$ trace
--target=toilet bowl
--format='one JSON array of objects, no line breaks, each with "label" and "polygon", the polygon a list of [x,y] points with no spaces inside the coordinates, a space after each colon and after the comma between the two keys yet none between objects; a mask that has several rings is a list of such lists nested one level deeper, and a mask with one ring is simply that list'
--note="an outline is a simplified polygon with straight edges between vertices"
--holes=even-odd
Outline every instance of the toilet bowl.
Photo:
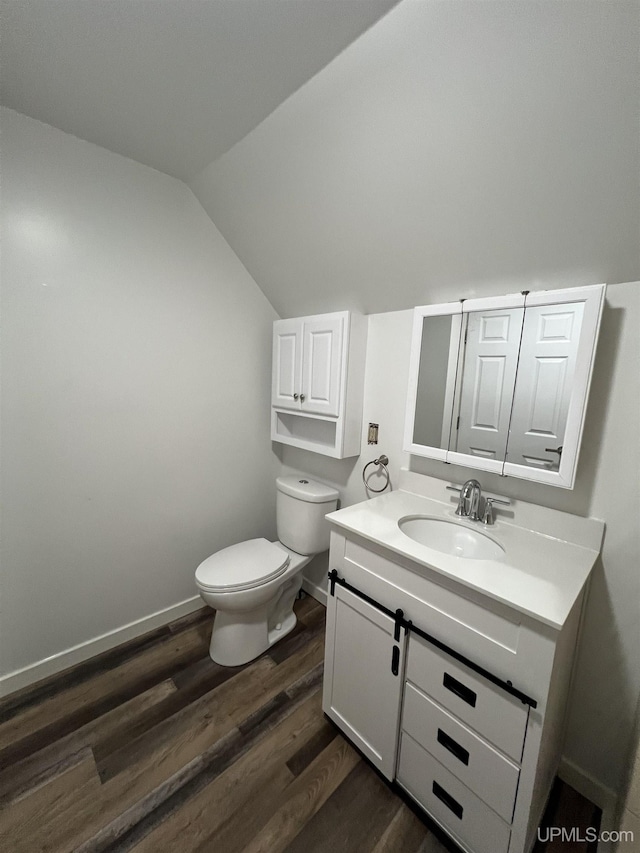
[{"label": "toilet bowl", "polygon": [[244,541],[221,550],[204,560],[196,570],[196,585],[204,601],[216,611],[210,646],[210,656],[217,663],[227,666],[238,666],[253,660],[292,630],[296,623],[293,605],[302,583],[302,570],[313,557],[329,548],[329,527],[324,516],[336,508],[339,492],[326,484],[300,476],[277,477],[277,529],[279,540],[273,543],[263,538]]}]

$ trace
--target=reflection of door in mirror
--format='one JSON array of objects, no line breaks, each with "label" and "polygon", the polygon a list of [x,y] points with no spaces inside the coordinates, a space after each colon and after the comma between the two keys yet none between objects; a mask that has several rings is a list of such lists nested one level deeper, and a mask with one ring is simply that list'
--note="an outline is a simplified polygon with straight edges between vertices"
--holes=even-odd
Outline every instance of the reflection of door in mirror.
[{"label": "reflection of door in mirror", "polygon": [[431,447],[448,449],[450,436],[461,327],[461,314],[424,317],[423,322],[413,435],[413,443]]},{"label": "reflection of door in mirror", "polygon": [[466,340],[464,350],[464,364],[457,394],[459,416],[451,447],[454,451],[487,459],[503,461],[505,457],[513,393],[515,381],[524,308],[513,308],[496,310],[474,311],[467,314]]},{"label": "reflection of door in mirror", "polygon": [[507,457],[509,462],[554,471],[559,469],[567,417],[571,395],[584,308],[584,302],[526,307],[517,380],[515,390]]}]

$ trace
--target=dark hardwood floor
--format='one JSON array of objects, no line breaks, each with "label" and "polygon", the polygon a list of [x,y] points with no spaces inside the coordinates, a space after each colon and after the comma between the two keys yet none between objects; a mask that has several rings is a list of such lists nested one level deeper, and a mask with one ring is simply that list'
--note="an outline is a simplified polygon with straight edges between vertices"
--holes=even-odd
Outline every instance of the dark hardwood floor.
[{"label": "dark hardwood floor", "polygon": [[[324,717],[321,710],[324,608],[308,597],[296,603],[298,623],[293,633],[251,665],[230,669],[217,666],[207,657],[212,615],[207,608],[0,701],[0,849],[4,853],[128,851],[139,853],[246,852],[257,853],[443,853],[449,846],[371,768]],[[558,782],[545,819],[549,825],[570,826],[599,819],[594,806]],[[537,846],[536,853],[556,853],[563,848],[550,844]]]}]

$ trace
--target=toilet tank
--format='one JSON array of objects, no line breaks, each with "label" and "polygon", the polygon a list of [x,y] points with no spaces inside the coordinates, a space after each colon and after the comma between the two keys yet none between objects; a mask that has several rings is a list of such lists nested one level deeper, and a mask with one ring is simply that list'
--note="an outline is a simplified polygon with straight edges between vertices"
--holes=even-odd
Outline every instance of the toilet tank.
[{"label": "toilet tank", "polygon": [[303,555],[310,555],[323,552],[329,548],[330,531],[329,524],[323,516],[336,509],[339,493],[336,489],[313,479],[298,475],[278,477],[276,481],[277,489],[276,507],[277,511],[277,532],[279,541],[294,552]]}]

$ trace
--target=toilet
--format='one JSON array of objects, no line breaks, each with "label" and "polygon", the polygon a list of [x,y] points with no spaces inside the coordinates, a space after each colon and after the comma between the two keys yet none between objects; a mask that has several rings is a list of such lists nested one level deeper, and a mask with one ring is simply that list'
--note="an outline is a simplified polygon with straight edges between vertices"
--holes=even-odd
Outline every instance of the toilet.
[{"label": "toilet", "polygon": [[204,601],[216,611],[210,646],[210,656],[214,662],[227,666],[238,666],[255,659],[294,628],[296,623],[293,605],[301,586],[303,569],[314,555],[329,549],[329,526],[323,516],[336,509],[339,492],[326,484],[298,475],[276,478],[277,543],[262,538],[252,539],[224,548],[206,559],[198,566],[195,575],[196,585]]}]

